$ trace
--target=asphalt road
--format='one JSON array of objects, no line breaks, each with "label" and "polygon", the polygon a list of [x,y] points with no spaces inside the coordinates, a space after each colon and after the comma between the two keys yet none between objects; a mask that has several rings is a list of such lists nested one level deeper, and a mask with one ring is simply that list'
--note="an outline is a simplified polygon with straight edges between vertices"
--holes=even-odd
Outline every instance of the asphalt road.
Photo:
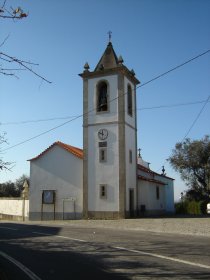
[{"label": "asphalt road", "polygon": [[210,237],[204,237],[157,233],[96,228],[73,227],[70,225],[42,225],[26,223],[12,223],[0,222],[0,280],[11,280],[16,279],[25,280],[78,279],[170,279],[210,279]]}]

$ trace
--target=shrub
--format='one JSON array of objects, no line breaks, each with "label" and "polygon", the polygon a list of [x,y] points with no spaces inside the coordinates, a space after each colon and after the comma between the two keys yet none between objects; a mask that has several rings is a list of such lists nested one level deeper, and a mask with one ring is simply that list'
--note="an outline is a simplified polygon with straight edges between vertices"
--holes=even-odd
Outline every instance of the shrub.
[{"label": "shrub", "polygon": [[193,201],[189,201],[187,207],[187,214],[199,215],[201,214],[199,204],[199,202]]},{"label": "shrub", "polygon": [[187,205],[186,200],[185,202],[181,202],[175,203],[175,206],[176,214],[186,214],[187,212]]},{"label": "shrub", "polygon": [[194,201],[184,200],[186,201],[179,202],[175,204],[176,214],[184,214],[199,215],[206,214],[206,208],[207,202],[205,201]]},{"label": "shrub", "polygon": [[206,214],[207,212],[207,207],[208,201],[204,200],[205,201],[200,201],[199,204],[200,211],[202,214]]}]

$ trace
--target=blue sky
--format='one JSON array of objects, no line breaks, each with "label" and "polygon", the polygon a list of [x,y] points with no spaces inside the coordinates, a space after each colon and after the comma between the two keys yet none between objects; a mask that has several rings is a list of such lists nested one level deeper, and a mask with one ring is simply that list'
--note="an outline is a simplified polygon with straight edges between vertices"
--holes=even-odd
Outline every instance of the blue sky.
[{"label": "blue sky", "polygon": [[[113,46],[118,56],[122,54],[126,67],[134,69],[137,77],[142,84],[178,65],[210,49],[210,0],[204,0],[100,0],[72,0],[68,1],[44,0],[29,1],[23,0],[7,1],[8,5],[14,7],[21,6],[30,16],[20,21],[0,20],[0,43],[9,35],[8,39],[1,48],[1,51],[13,56],[40,64],[32,68],[49,80],[52,84],[45,83],[27,71],[16,72],[17,78],[0,75],[0,132],[7,132],[8,145],[4,145],[1,149],[5,149],[31,138],[63,123],[69,119],[45,121],[37,120],[76,116],[82,114],[82,79],[77,75],[83,71],[83,65],[88,62],[92,71],[106,48],[108,40],[107,32],[111,29]],[[210,52],[188,64],[142,87],[137,90],[138,128],[138,145],[142,150],[142,158],[151,163],[151,169],[160,172],[163,163],[168,176],[175,178],[175,199],[179,198],[180,192],[187,188],[177,175],[165,160],[171,155],[172,150],[177,142],[182,140],[198,115],[204,103],[172,107],[167,105],[181,104],[206,100],[210,94],[210,80],[209,76],[210,62]],[[54,142],[59,140],[75,146],[82,147],[82,118],[78,119],[35,139],[7,150],[2,155],[5,161],[11,161],[15,163],[14,170],[0,173],[0,182],[14,180],[24,174],[29,175],[29,164],[27,160],[37,155]],[[188,135],[192,139],[199,139],[210,133],[210,103],[208,103]],[[169,107],[157,109],[153,108],[162,104]],[[35,122],[20,123],[34,120]]]}]

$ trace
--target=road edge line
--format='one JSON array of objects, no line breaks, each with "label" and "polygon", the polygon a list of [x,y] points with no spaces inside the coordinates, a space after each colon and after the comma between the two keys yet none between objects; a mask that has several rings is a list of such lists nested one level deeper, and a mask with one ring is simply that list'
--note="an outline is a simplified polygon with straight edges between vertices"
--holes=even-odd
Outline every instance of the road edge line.
[{"label": "road edge line", "polygon": [[193,266],[199,267],[201,268],[210,269],[210,266],[192,262],[180,259],[171,257],[169,257],[162,255],[151,253],[146,252],[142,251],[129,249],[122,247],[112,247],[115,249],[122,250],[126,251],[140,254],[150,256],[157,258],[165,259],[171,261],[177,262],[190,265]]},{"label": "road edge line", "polygon": [[0,256],[1,256],[5,258],[14,264],[26,274],[27,274],[30,279],[35,280],[43,280],[39,277],[28,268],[18,261],[5,253],[1,251],[0,252]]}]

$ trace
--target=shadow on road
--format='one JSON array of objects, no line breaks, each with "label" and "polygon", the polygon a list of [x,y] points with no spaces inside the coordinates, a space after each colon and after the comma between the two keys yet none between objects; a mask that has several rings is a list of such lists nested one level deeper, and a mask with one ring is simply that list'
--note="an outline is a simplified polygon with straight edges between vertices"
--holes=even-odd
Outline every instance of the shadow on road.
[{"label": "shadow on road", "polygon": [[[61,228],[59,227],[36,225],[30,225],[15,223],[0,223],[0,251],[2,251],[27,267],[42,279],[52,280],[63,279],[83,279],[87,278],[105,280],[117,279],[128,279],[124,274],[109,272],[101,257],[93,257],[86,253],[85,245],[75,241],[56,238],[59,234]],[[18,277],[16,273],[17,268],[13,264],[9,264],[0,255],[0,280],[10,280],[23,279],[22,276]]]},{"label": "shadow on road", "polygon": [[[94,240],[87,242],[80,242],[64,236],[59,236],[62,228],[58,226],[33,225],[9,223],[0,223],[0,250],[11,256],[23,264],[39,276],[42,280],[73,279],[85,279],[87,278],[100,280],[137,279],[203,279],[210,280],[210,270],[174,263],[167,260],[161,260],[147,256],[117,249],[107,243]],[[6,273],[8,278],[0,278],[0,280],[8,280],[19,279],[23,280],[23,278],[13,277],[17,273],[9,267],[5,265],[2,273]],[[153,247],[160,248],[167,248],[166,251],[170,250],[170,242],[157,240]],[[185,253],[188,254],[189,249],[186,245]],[[148,247],[147,252],[153,249]],[[84,229],[87,235],[89,231]],[[139,239],[138,243],[142,242]]]}]

